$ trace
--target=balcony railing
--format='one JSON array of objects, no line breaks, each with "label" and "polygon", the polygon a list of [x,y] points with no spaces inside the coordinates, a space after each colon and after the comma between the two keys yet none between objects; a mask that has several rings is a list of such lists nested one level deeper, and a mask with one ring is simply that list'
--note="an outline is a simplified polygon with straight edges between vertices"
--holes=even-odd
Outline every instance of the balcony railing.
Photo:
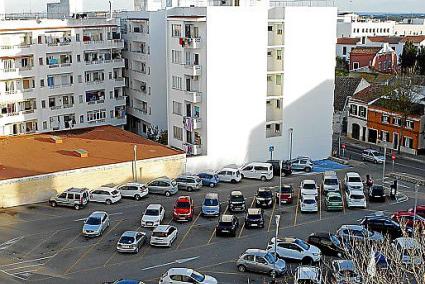
[{"label": "balcony railing", "polygon": [[200,155],[202,154],[202,150],[201,145],[193,144],[189,143],[185,143],[183,144],[184,150],[187,154],[188,155],[195,156]]},{"label": "balcony railing", "polygon": [[197,76],[201,75],[201,66],[199,65],[186,64],[184,65],[185,69],[185,75],[193,76]]},{"label": "balcony railing", "polygon": [[185,130],[190,131],[197,130],[195,129],[200,129],[202,125],[201,120],[200,118],[194,117],[185,117],[187,116],[183,117],[183,123]]},{"label": "balcony railing", "polygon": [[201,38],[197,37],[182,37],[184,38],[180,38],[180,43],[182,47],[187,48],[200,48],[201,46]]},{"label": "balcony railing", "polygon": [[192,103],[200,103],[202,100],[202,93],[197,91],[185,91],[185,100]]},{"label": "balcony railing", "polygon": [[1,45],[0,48],[1,50],[5,50],[18,49],[28,48],[33,44],[27,43],[21,43],[23,44],[13,45]]}]

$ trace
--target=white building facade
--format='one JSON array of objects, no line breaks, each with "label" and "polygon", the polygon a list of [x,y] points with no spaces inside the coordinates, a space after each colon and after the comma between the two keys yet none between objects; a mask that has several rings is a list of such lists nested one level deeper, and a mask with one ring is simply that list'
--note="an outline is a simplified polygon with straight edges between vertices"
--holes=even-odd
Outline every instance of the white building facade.
[{"label": "white building facade", "polygon": [[103,17],[81,19],[37,19],[5,20],[0,22],[0,135],[11,135],[62,130],[108,124],[121,127],[126,124],[126,102],[124,92],[125,81],[123,76],[124,60],[121,54],[123,44],[116,21]]},{"label": "white building facade", "polygon": [[366,18],[363,18],[356,14],[339,14],[337,21],[337,38],[346,37],[357,37],[361,38],[371,36],[389,36],[395,34],[395,29],[396,21],[383,21]]}]

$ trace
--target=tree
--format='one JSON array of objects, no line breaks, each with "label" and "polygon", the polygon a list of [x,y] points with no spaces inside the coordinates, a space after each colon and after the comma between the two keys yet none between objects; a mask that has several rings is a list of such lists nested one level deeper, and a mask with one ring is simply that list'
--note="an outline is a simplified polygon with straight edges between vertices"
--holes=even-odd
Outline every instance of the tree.
[{"label": "tree", "polygon": [[421,75],[425,75],[425,46],[422,46],[419,50],[417,56],[417,69],[419,74]]},{"label": "tree", "polygon": [[417,47],[413,45],[413,43],[409,41],[407,41],[403,47],[403,51],[401,55],[401,65],[402,73],[411,73],[414,69],[416,63],[416,59],[418,51]]}]

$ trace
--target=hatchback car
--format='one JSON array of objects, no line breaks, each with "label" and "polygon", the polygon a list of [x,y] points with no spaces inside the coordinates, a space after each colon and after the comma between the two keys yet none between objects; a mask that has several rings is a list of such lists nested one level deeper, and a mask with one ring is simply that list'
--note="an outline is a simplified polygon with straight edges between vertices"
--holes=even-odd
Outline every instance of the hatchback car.
[{"label": "hatchback car", "polygon": [[289,162],[291,162],[292,170],[296,170],[300,171],[311,172],[313,169],[313,163],[310,158],[306,157],[300,157],[293,159]]},{"label": "hatchback car", "polygon": [[[300,262],[307,264],[320,261],[321,257],[321,253],[320,249],[313,245],[311,245],[304,241],[300,239],[294,238],[285,238],[281,239],[277,239],[276,246],[276,252],[278,257],[287,260],[295,261]],[[275,238],[273,237],[268,244],[267,249],[270,252],[274,253],[275,245]]]},{"label": "hatchback car", "polygon": [[238,183],[241,181],[242,177],[240,173],[239,169],[231,168],[223,168],[222,170],[216,173],[220,181],[223,182]]},{"label": "hatchback car", "polygon": [[340,191],[339,184],[339,180],[337,176],[335,171],[325,171],[323,175],[322,188],[322,192],[323,194],[327,194],[329,192],[338,192]]},{"label": "hatchback car", "polygon": [[303,213],[313,213],[318,212],[318,203],[315,195],[308,195],[304,194],[306,195],[301,195],[300,202],[299,200],[300,206],[300,211]]},{"label": "hatchback car", "polygon": [[264,228],[264,223],[265,225],[263,210],[261,209],[253,208],[249,208],[245,217],[245,228]]},{"label": "hatchback car", "polygon": [[386,216],[383,216],[369,215],[359,220],[359,223],[366,228],[371,231],[380,232],[381,234],[389,236],[392,239],[394,239],[402,236],[403,233],[401,228],[399,224],[390,218]]},{"label": "hatchback car", "polygon": [[246,211],[246,201],[241,191],[232,191],[229,196],[228,205],[228,210],[231,212],[241,212]]},{"label": "hatchback car", "polygon": [[273,175],[275,176],[279,176],[282,174],[286,176],[292,174],[292,166],[290,162],[289,161],[271,160],[265,161],[273,166]]},{"label": "hatchback car", "polygon": [[216,227],[216,236],[230,235],[231,236],[235,237],[236,235],[237,230],[239,226],[239,222],[237,217],[233,215],[222,215],[220,218]]},{"label": "hatchback car", "polygon": [[258,179],[264,181],[271,180],[273,177],[273,168],[271,164],[267,163],[262,163],[254,162],[246,165],[241,168],[240,170],[242,178]]},{"label": "hatchback car", "polygon": [[331,233],[327,232],[317,232],[319,233],[314,233],[310,234],[307,240],[307,242],[311,245],[313,245],[319,248],[321,252],[325,255],[334,256],[340,257],[343,256],[345,252],[342,247],[339,238],[335,235]]},{"label": "hatchback car", "polygon": [[219,178],[217,174],[213,173],[199,173],[198,176],[201,179],[203,187],[204,186],[208,186],[212,188],[217,186],[219,182]]},{"label": "hatchback car", "polygon": [[280,203],[287,204],[289,204],[293,202],[293,198],[294,192],[292,185],[287,184],[283,184],[280,188],[278,187],[276,194],[277,201],[278,200],[280,200]]},{"label": "hatchback car", "polygon": [[77,210],[78,210],[84,207],[88,204],[89,200],[89,193],[88,189],[84,188],[70,188],[55,196],[50,198],[49,203],[52,207],[61,206],[72,207]]},{"label": "hatchback car", "polygon": [[179,190],[185,190],[189,192],[196,190],[198,190],[202,188],[202,181],[198,176],[188,175],[183,175],[176,178],[175,181]]},{"label": "hatchback car", "polygon": [[331,264],[331,268],[332,270],[331,274],[334,280],[333,284],[334,283],[343,284],[341,283],[352,284],[362,284],[362,279],[355,265],[355,263],[351,260],[334,260]]},{"label": "hatchback car", "polygon": [[194,208],[193,201],[190,196],[180,196],[176,201],[173,211],[173,220],[176,221],[192,221],[194,213]]},{"label": "hatchback car", "polygon": [[118,252],[125,253],[138,253],[140,249],[146,242],[147,237],[145,233],[136,231],[125,231],[121,236],[117,244],[116,248]]},{"label": "hatchback car", "polygon": [[300,185],[301,195],[311,195],[318,196],[318,188],[315,181],[313,180],[303,180]]},{"label": "hatchback car", "polygon": [[148,191],[147,187],[143,184],[131,182],[123,185],[118,186],[117,189],[121,194],[122,197],[126,197],[136,199],[134,200],[139,200],[144,197],[148,195]]},{"label": "hatchback car", "polygon": [[121,194],[118,190],[114,188],[105,187],[101,187],[99,188],[91,191],[90,194],[90,200],[91,202],[95,202],[104,203],[108,205],[115,203],[116,203],[121,200]]},{"label": "hatchback car", "polygon": [[146,185],[148,189],[149,193],[164,195],[168,197],[178,192],[178,187],[176,182],[167,177],[162,177],[154,180],[150,182]]},{"label": "hatchback car", "polygon": [[328,192],[324,199],[325,199],[325,209],[328,211],[342,211],[343,209],[343,201],[340,193],[339,191],[337,192]]},{"label": "hatchback car", "polygon": [[262,187],[258,189],[255,195],[255,205],[256,207],[267,208],[273,207],[274,202],[273,193],[272,189],[267,187]]},{"label": "hatchback car", "polygon": [[106,212],[100,211],[94,211],[84,222],[84,226],[83,224],[82,232],[83,236],[90,237],[96,237],[101,236],[104,231],[109,227],[110,223],[109,216]]},{"label": "hatchback car", "polygon": [[369,241],[376,242],[383,242],[383,236],[382,234],[378,232],[370,231],[364,227],[359,225],[343,225],[337,230],[336,234],[342,241],[347,242]]},{"label": "hatchback car", "polygon": [[165,212],[165,211],[164,207],[160,204],[150,204],[145,211],[141,219],[141,226],[144,227],[155,227],[159,225],[160,225],[164,218]]},{"label": "hatchback car", "polygon": [[276,274],[277,276],[285,274],[287,268],[284,260],[276,258],[273,254],[267,251],[258,249],[248,249],[240,256],[236,263],[237,267],[240,272],[244,272],[247,271],[265,273],[271,275]]},{"label": "hatchback car", "polygon": [[217,193],[207,193],[202,204],[202,207],[201,212],[203,216],[219,216],[220,212],[220,204],[219,197]]},{"label": "hatchback car", "polygon": [[420,243],[414,238],[401,237],[394,240],[392,244],[393,249],[395,250],[401,262],[406,265],[422,265],[424,261],[421,247]]},{"label": "hatchback car", "polygon": [[323,279],[321,270],[319,267],[311,266],[305,266],[303,265],[296,268],[295,275],[294,284],[322,284]]},{"label": "hatchback car", "polygon": [[359,191],[363,192],[363,183],[361,178],[359,174],[355,172],[349,172],[345,174],[344,183],[345,188],[346,190],[355,191]]},{"label": "hatchback car", "polygon": [[368,195],[370,201],[380,201],[385,202],[386,197],[384,187],[381,185],[372,185],[369,189]]},{"label": "hatchback car", "polygon": [[150,245],[153,246],[160,246],[171,247],[173,242],[177,239],[177,234],[178,232],[176,227],[169,225],[158,225],[153,231],[150,240]]},{"label": "hatchback car", "polygon": [[384,155],[375,150],[371,149],[364,149],[362,153],[362,160],[364,161],[368,161],[372,162],[376,164],[382,164],[385,160],[385,159]]},{"label": "hatchback car", "polygon": [[197,284],[218,284],[217,280],[211,276],[200,273],[192,269],[186,268],[171,268],[165,273],[160,277],[159,284],[174,284],[172,283],[181,284],[185,283],[190,284],[196,283]]},{"label": "hatchback car", "polygon": [[346,202],[347,208],[367,208],[367,204],[365,196],[363,192],[361,191],[352,191],[347,189],[345,192]]}]

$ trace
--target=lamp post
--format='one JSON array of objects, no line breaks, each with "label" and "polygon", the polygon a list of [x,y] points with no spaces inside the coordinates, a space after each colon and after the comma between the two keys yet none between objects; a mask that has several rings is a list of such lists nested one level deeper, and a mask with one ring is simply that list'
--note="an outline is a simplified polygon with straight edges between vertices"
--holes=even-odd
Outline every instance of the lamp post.
[{"label": "lamp post", "polygon": [[292,154],[293,142],[293,130],[294,130],[293,128],[289,128],[290,136],[290,147],[289,156],[289,160],[293,159],[292,158]]},{"label": "lamp post", "polygon": [[137,183],[137,145],[134,145],[134,149],[133,147],[134,153],[134,173],[133,178]]},{"label": "lamp post", "polygon": [[273,271],[273,283],[275,283],[276,273],[277,275],[276,270],[277,252],[277,241],[279,228],[280,218],[281,217],[280,215],[276,215],[275,217],[276,229],[275,237],[274,248],[274,256]]},{"label": "lamp post", "polygon": [[412,232],[414,238],[415,235],[415,228],[417,208],[417,197],[419,185],[417,182],[415,185],[415,200],[413,214],[414,212],[413,221],[413,225]]},{"label": "lamp post", "polygon": [[281,197],[282,181],[282,169],[283,165],[282,167],[283,162],[284,161],[280,160],[280,168],[279,181],[279,185],[278,196],[279,208],[281,205]]},{"label": "lamp post", "polygon": [[387,143],[388,142],[384,142],[383,144],[384,150],[383,157],[384,155],[383,166],[382,180],[382,184],[384,183],[385,179],[385,175],[386,159]]}]

